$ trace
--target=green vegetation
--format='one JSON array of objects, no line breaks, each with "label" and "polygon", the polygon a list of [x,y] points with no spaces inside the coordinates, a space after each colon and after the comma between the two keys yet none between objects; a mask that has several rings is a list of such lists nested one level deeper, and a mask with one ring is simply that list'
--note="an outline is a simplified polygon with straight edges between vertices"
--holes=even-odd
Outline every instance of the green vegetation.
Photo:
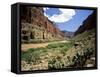
[{"label": "green vegetation", "polygon": [[64,56],[58,55],[58,56],[51,58],[48,62],[48,68],[51,69],[58,69],[67,68],[68,65],[70,61],[69,62],[70,57],[68,56]]},{"label": "green vegetation", "polygon": [[[25,52],[21,52],[21,59],[22,61],[26,61],[28,65],[29,64],[32,64],[30,63],[35,64],[41,63],[41,60],[47,59],[48,61],[48,65],[49,63],[48,68],[49,68],[52,62],[53,59],[54,61],[54,58],[52,58],[53,55],[56,56],[56,64],[54,62],[54,66],[57,65],[57,68],[60,62],[61,67],[63,66],[63,62],[60,61],[64,61],[62,60],[63,56],[67,55],[66,54],[66,53],[68,50],[69,49],[75,44],[71,43],[56,43],[54,44],[49,44],[47,47],[43,48],[44,47],[40,48],[33,48],[35,49],[32,48],[28,50]],[[51,56],[48,55],[51,53]],[[61,57],[59,55],[61,54],[62,56]],[[46,56],[47,54],[48,56],[49,57]],[[60,57],[61,58],[60,60],[59,57]]]},{"label": "green vegetation", "polygon": [[92,48],[89,48],[85,49],[83,54],[81,54],[77,53],[76,56],[74,56],[72,60],[74,64],[73,63],[73,67],[84,67],[85,63],[86,65],[86,60],[90,59],[93,55],[93,53],[96,51]]},{"label": "green vegetation", "polygon": [[71,39],[74,41],[78,41],[81,42],[79,41],[83,42],[87,42],[88,43],[91,39],[95,38],[95,29],[91,29],[93,30],[82,32],[84,33],[79,34],[73,38]]},{"label": "green vegetation", "polygon": [[[24,52],[21,52],[21,60],[26,62],[26,63],[30,65],[28,66],[37,66],[35,67],[31,67],[30,70],[35,70],[33,69],[37,70],[41,68],[42,69],[56,69],[69,68],[73,68],[71,67],[75,68],[79,67],[79,68],[83,67],[87,67],[87,64],[90,63],[94,63],[93,65],[94,67],[95,61],[91,60],[93,61],[89,60],[92,58],[90,57],[95,57],[95,34],[94,30],[95,32],[94,28],[93,30],[83,32],[83,33],[76,36],[69,41],[71,42],[57,43],[53,43],[51,42],[48,46],[39,48],[32,48]],[[24,66],[23,68],[25,68]],[[42,66],[43,65],[45,66]]]},{"label": "green vegetation", "polygon": [[50,44],[46,47],[49,49],[55,49],[55,51],[58,50],[59,51],[64,55],[65,55],[67,50],[71,48],[74,44],[75,43],[70,42],[72,43],[62,43]]},{"label": "green vegetation", "polygon": [[32,61],[34,63],[38,63],[38,61],[40,57],[39,56],[40,52],[38,51],[39,52],[34,52],[34,49],[30,49],[30,50],[27,51],[29,52],[23,52],[21,53],[22,57],[21,55],[22,60],[27,62],[29,65]]},{"label": "green vegetation", "polygon": [[[86,67],[87,63],[86,64],[87,60],[90,62],[91,62],[90,58],[95,56],[95,29],[93,29],[89,31],[85,31],[84,33],[78,35],[72,39],[74,42],[78,42],[82,44],[83,45],[78,46],[80,47],[79,51],[77,51],[78,53],[74,56],[72,61],[73,61],[74,64],[70,67]],[[94,60],[94,62],[95,62],[95,61]],[[94,64],[94,66],[95,66],[95,65]]]},{"label": "green vegetation", "polygon": [[48,63],[48,68],[51,69],[57,69],[65,67],[64,66],[64,62],[62,61],[62,57],[57,56],[57,58],[55,58],[55,57],[49,60]]},{"label": "green vegetation", "polygon": [[40,59],[40,57],[41,55],[46,53],[47,51],[47,49],[45,48],[41,48],[43,47],[34,49],[32,48],[28,50],[25,52],[21,52],[21,58],[22,60],[27,62],[28,64],[33,63],[34,64],[38,64]]}]

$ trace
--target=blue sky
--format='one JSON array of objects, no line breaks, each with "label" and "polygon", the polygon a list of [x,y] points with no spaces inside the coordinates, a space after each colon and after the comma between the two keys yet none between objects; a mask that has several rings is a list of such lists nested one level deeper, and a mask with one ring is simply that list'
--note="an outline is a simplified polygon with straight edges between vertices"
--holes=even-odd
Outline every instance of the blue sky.
[{"label": "blue sky", "polygon": [[78,29],[81,24],[82,26],[82,22],[93,12],[93,10],[89,10],[75,9],[69,9],[55,8],[44,8],[44,14],[47,18],[48,17],[49,20],[53,21],[60,30],[64,30],[74,32]]}]

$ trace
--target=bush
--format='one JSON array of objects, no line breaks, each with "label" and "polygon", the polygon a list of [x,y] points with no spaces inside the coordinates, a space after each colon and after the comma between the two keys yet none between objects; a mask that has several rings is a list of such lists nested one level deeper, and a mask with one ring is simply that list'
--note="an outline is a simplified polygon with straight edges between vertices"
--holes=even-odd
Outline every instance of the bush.
[{"label": "bush", "polygon": [[[39,61],[43,58],[40,58],[46,55],[46,52],[51,51],[55,51],[56,52],[57,51],[64,57],[68,49],[72,47],[74,45],[71,43],[57,43],[55,44],[49,44],[47,47],[43,48],[45,47],[37,48],[32,48],[28,50],[25,52],[21,52],[21,60],[26,61],[29,65],[31,63],[35,64],[39,63]],[[57,57],[50,60],[49,61],[49,67],[52,68],[59,68],[57,67],[62,68],[64,66],[64,62],[63,61],[65,60],[62,61],[60,56],[57,56]]]},{"label": "bush", "polygon": [[48,68],[51,69],[59,69],[66,68],[68,63],[66,59],[68,58],[63,58],[63,56],[58,56],[56,57],[55,57],[49,60],[48,63]]},{"label": "bush", "polygon": [[53,58],[52,59],[48,61],[48,68],[51,69],[58,69],[63,68],[64,65],[61,61],[61,59]]},{"label": "bush", "polygon": [[40,53],[42,52],[38,51],[34,50],[36,49],[29,49],[28,51],[24,52],[21,53],[21,58],[22,60],[27,62],[28,64],[33,63],[35,64],[36,62],[37,64],[40,58]]},{"label": "bush", "polygon": [[61,54],[65,55],[67,51],[69,48],[65,46],[60,49]]},{"label": "bush", "polygon": [[50,44],[46,47],[50,49],[53,48],[63,48],[64,47],[69,48],[73,46],[73,43],[58,43],[54,44]]},{"label": "bush", "polygon": [[82,55],[78,53],[77,52],[76,56],[74,56],[72,60],[74,64],[73,67],[83,67],[85,64],[87,59],[91,59],[89,58],[93,55],[94,49],[92,48],[87,48],[86,50],[85,48],[83,55]]}]

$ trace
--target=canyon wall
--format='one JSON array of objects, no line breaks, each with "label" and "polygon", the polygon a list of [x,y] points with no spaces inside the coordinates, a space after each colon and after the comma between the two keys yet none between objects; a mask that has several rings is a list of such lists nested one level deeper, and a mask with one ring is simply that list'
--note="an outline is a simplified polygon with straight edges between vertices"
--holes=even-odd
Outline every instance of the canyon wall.
[{"label": "canyon wall", "polygon": [[97,20],[96,16],[97,18],[96,14],[97,16],[96,11],[93,11],[93,13],[87,17],[87,19],[83,22],[83,26],[82,24],[75,33],[75,35],[82,33],[85,31],[92,30],[90,29],[95,29],[97,24],[96,22],[97,22],[96,18]]},{"label": "canyon wall", "polygon": [[49,41],[60,40],[64,39],[64,33],[62,32],[56,27],[55,26],[49,19],[48,21],[48,18],[44,16],[44,13],[43,8],[39,7],[26,7],[22,6],[21,9],[21,39],[22,43],[29,42],[44,42]]}]

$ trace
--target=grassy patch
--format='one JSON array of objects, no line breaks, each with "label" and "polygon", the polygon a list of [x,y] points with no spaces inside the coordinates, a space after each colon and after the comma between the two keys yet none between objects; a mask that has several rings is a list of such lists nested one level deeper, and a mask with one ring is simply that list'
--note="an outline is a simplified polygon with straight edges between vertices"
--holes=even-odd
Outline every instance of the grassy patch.
[{"label": "grassy patch", "polygon": [[21,53],[22,57],[21,55],[22,60],[27,62],[29,65],[31,62],[35,64],[38,63],[39,59],[40,59],[39,54],[39,52],[34,52],[28,51],[30,52],[23,52]]},{"label": "grassy patch", "polygon": [[59,51],[60,53],[59,54],[67,55],[66,54],[67,50],[73,46],[73,43],[58,43],[54,44],[49,44],[47,47],[43,48],[44,47],[38,48],[32,48],[28,50],[25,52],[21,52],[21,59],[25,61],[30,64],[31,62],[34,63],[34,64],[40,62],[38,61],[42,59],[40,58],[44,56],[45,57],[47,53],[47,52],[52,51],[52,54],[55,52]]}]

